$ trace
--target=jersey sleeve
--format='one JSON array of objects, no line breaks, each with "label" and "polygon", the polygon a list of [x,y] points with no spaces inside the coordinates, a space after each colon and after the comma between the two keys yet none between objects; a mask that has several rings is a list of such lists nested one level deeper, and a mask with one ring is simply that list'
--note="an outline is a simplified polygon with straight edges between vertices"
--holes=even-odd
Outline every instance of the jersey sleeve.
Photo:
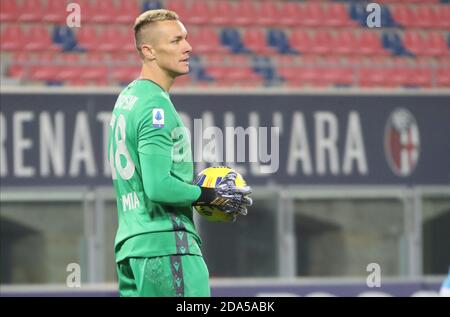
[{"label": "jersey sleeve", "polygon": [[162,98],[154,98],[145,102],[145,103],[137,114],[138,119],[137,132],[137,144],[139,153],[149,154],[156,154],[166,156],[171,160],[173,143],[172,138],[172,131],[176,126],[176,121],[170,110],[168,101],[161,97]]},{"label": "jersey sleeve", "polygon": [[152,99],[147,102],[137,114],[138,119],[137,130],[137,146],[142,175],[142,179],[145,193],[148,198],[154,202],[172,205],[183,205],[190,204],[196,200],[200,195],[201,190],[198,186],[186,183],[171,175],[173,142],[172,135],[172,130],[178,125],[173,114],[172,106],[169,101],[161,97]]}]

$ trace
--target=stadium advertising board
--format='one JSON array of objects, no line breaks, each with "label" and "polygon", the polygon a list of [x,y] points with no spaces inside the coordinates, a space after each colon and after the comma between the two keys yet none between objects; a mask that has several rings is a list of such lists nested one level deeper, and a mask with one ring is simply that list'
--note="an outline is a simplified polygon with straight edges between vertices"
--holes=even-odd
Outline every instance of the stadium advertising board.
[{"label": "stadium advertising board", "polygon": [[[450,184],[450,100],[449,96],[403,95],[353,95],[178,95],[171,97],[190,133],[193,156],[197,172],[211,164],[231,166],[239,170],[252,185],[276,184],[290,185],[415,184]],[[68,94],[8,94],[1,95],[0,128],[0,172],[2,186],[83,185],[111,185],[107,138],[111,110],[116,100],[116,95]]]}]

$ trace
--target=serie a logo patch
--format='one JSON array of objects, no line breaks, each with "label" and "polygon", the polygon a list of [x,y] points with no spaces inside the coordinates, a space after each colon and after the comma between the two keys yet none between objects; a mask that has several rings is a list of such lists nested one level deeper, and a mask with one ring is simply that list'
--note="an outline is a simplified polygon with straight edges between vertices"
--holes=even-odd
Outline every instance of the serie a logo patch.
[{"label": "serie a logo patch", "polygon": [[164,126],[164,110],[160,108],[155,108],[152,113],[153,121],[153,127],[156,128],[163,128]]}]

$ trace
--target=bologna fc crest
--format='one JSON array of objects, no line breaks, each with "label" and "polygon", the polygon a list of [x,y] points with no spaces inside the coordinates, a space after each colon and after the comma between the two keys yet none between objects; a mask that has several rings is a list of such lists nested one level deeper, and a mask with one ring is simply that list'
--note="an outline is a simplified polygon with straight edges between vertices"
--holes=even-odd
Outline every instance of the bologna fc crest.
[{"label": "bologna fc crest", "polygon": [[387,122],[385,130],[385,151],[388,162],[393,172],[397,175],[403,177],[411,175],[418,163],[420,152],[420,142],[419,129],[416,121],[411,112],[403,108],[394,110]]}]

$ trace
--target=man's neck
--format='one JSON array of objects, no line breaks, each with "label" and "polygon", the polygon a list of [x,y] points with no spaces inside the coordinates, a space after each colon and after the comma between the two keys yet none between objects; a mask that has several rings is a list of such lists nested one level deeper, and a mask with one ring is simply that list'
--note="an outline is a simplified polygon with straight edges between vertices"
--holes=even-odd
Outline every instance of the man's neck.
[{"label": "man's neck", "polygon": [[164,89],[164,91],[169,92],[170,89],[174,81],[176,79],[170,76],[160,68],[155,65],[143,64],[140,74],[139,79],[147,79],[152,81],[156,83]]}]

